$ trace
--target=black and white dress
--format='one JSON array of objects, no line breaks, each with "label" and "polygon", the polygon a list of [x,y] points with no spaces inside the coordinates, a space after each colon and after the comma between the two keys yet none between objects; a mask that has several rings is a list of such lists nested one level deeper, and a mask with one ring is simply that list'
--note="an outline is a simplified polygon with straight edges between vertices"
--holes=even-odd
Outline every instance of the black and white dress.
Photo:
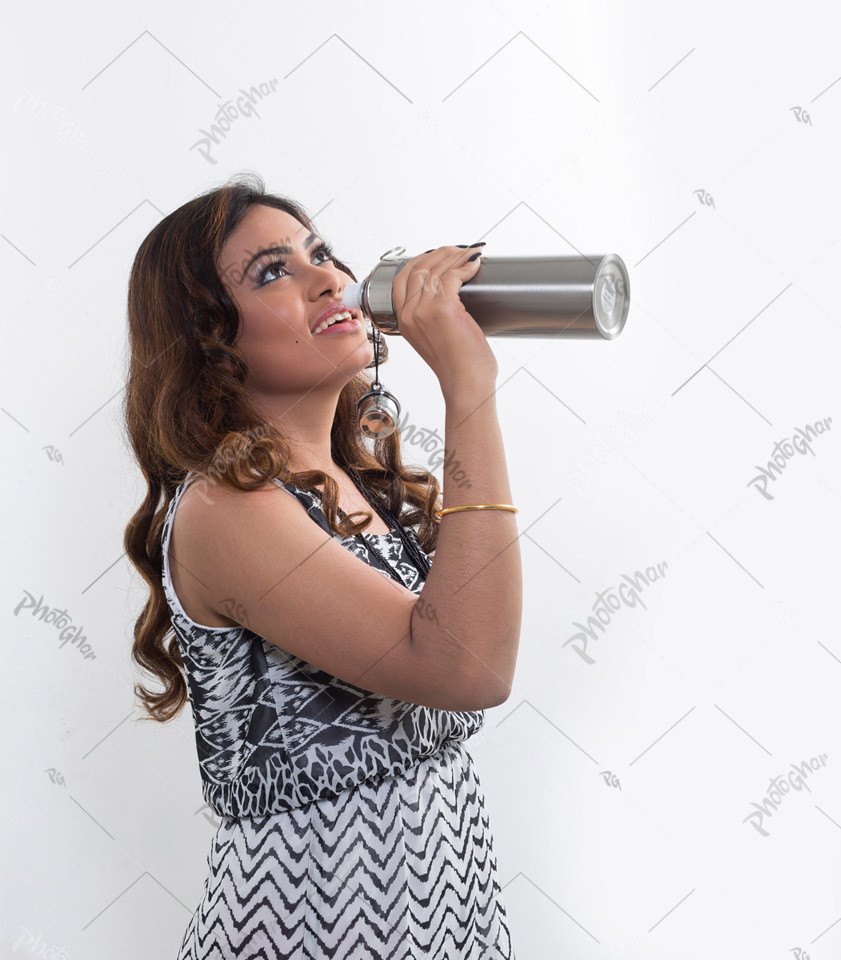
[{"label": "black and white dress", "polygon": [[[176,960],[322,960],[327,957],[366,960],[509,960],[514,959],[482,788],[464,743],[484,723],[484,711],[451,712],[384,697],[328,674],[243,627],[204,627],[188,617],[176,596],[170,574],[168,551],[173,514],[192,477],[188,475],[171,500],[162,531],[163,583],[174,629],[185,664],[204,799],[221,821],[211,841],[204,893],[186,928]],[[424,582],[395,529],[387,534],[366,534],[408,588],[419,595]],[[300,501],[315,522],[361,560],[376,566],[361,540],[332,533],[317,494],[274,480]],[[415,530],[403,528],[419,547]]]}]

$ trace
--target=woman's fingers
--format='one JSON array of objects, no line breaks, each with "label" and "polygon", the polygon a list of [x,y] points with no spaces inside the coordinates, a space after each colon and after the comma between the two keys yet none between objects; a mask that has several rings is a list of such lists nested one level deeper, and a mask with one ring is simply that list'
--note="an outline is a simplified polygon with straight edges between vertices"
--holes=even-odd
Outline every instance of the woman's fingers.
[{"label": "woman's fingers", "polygon": [[409,307],[412,313],[425,292],[437,297],[441,290],[441,276],[448,270],[455,269],[460,271],[467,266],[474,267],[468,262],[475,252],[466,247],[456,245],[436,248],[424,254],[411,258],[396,274],[393,281],[394,300],[398,313],[398,322],[400,322],[400,312]]}]

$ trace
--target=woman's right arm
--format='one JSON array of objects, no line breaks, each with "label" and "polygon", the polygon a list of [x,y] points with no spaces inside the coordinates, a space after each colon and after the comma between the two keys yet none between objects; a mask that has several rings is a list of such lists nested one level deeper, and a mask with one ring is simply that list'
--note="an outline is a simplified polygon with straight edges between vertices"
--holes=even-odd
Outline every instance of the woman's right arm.
[{"label": "woman's right arm", "polygon": [[[433,605],[425,604],[421,612],[429,615],[437,603],[441,630],[415,613],[423,598],[354,555],[321,528],[289,491],[273,484],[257,490],[244,491],[217,484],[208,492],[187,488],[174,514],[169,564],[191,591],[186,613],[199,624],[208,622],[205,610],[238,623],[282,650],[340,679],[382,696],[451,711],[477,710],[499,704],[506,694],[498,666],[489,671],[471,652],[488,650],[501,632],[488,633],[483,622],[456,621],[461,594],[450,594],[462,581],[440,587],[423,588],[421,594],[434,595]],[[454,527],[440,543],[430,575],[453,568],[453,562],[473,564],[486,555],[483,548]],[[468,595],[468,605],[482,606],[481,583],[489,590],[494,578],[486,573]]]},{"label": "woman's right arm", "polygon": [[[411,619],[413,641],[436,674],[460,676],[462,685],[486,692],[495,704],[506,700],[513,682],[522,617],[522,568],[515,514],[508,510],[462,511],[442,516],[434,560]],[[465,382],[445,392],[446,408],[445,443],[448,464],[443,481],[443,508],[471,504],[513,503],[495,401],[495,386],[484,379],[474,385]],[[447,476],[458,473],[458,481]]]},{"label": "woman's right arm", "polygon": [[[445,447],[447,464],[443,481],[443,507],[512,502],[510,486],[495,401],[498,364],[485,335],[459,299],[460,287],[474,276],[480,265],[475,249],[448,246],[411,258],[396,273],[393,282],[393,297],[400,332],[437,375],[446,404]],[[462,689],[483,691],[495,704],[507,699],[513,680],[520,633],[522,606],[522,571],[515,514],[509,510],[465,511],[442,516],[434,561],[412,616],[412,639],[436,674],[457,677]]]}]

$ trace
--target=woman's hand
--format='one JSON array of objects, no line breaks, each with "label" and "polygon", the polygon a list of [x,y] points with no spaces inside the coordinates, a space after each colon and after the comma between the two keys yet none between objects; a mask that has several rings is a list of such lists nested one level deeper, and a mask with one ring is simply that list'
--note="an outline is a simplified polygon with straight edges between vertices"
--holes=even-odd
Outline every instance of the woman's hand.
[{"label": "woman's hand", "polygon": [[409,259],[394,276],[392,287],[394,305],[400,333],[420,355],[436,374],[445,396],[464,385],[493,387],[498,373],[497,360],[481,328],[465,308],[458,295],[462,284],[474,276],[482,260],[478,257],[470,262],[477,250],[455,246],[444,246]]}]

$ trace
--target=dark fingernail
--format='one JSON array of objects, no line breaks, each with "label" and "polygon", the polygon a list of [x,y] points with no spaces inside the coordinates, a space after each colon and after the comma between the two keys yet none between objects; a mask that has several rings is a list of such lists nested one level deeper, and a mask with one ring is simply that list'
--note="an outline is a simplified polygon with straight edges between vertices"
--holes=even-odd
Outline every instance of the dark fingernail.
[{"label": "dark fingernail", "polygon": [[458,243],[457,247],[463,248],[467,248],[467,245],[459,244]]},{"label": "dark fingernail", "polygon": [[423,252],[426,253],[432,252],[433,249],[435,249],[435,248],[431,248],[428,250]]},{"label": "dark fingernail", "polygon": [[486,242],[479,242],[469,245],[469,247],[474,247],[486,245]]},{"label": "dark fingernail", "polygon": [[479,256],[483,255],[481,251],[477,251],[474,255],[469,258],[466,262],[470,262],[476,260]]}]

